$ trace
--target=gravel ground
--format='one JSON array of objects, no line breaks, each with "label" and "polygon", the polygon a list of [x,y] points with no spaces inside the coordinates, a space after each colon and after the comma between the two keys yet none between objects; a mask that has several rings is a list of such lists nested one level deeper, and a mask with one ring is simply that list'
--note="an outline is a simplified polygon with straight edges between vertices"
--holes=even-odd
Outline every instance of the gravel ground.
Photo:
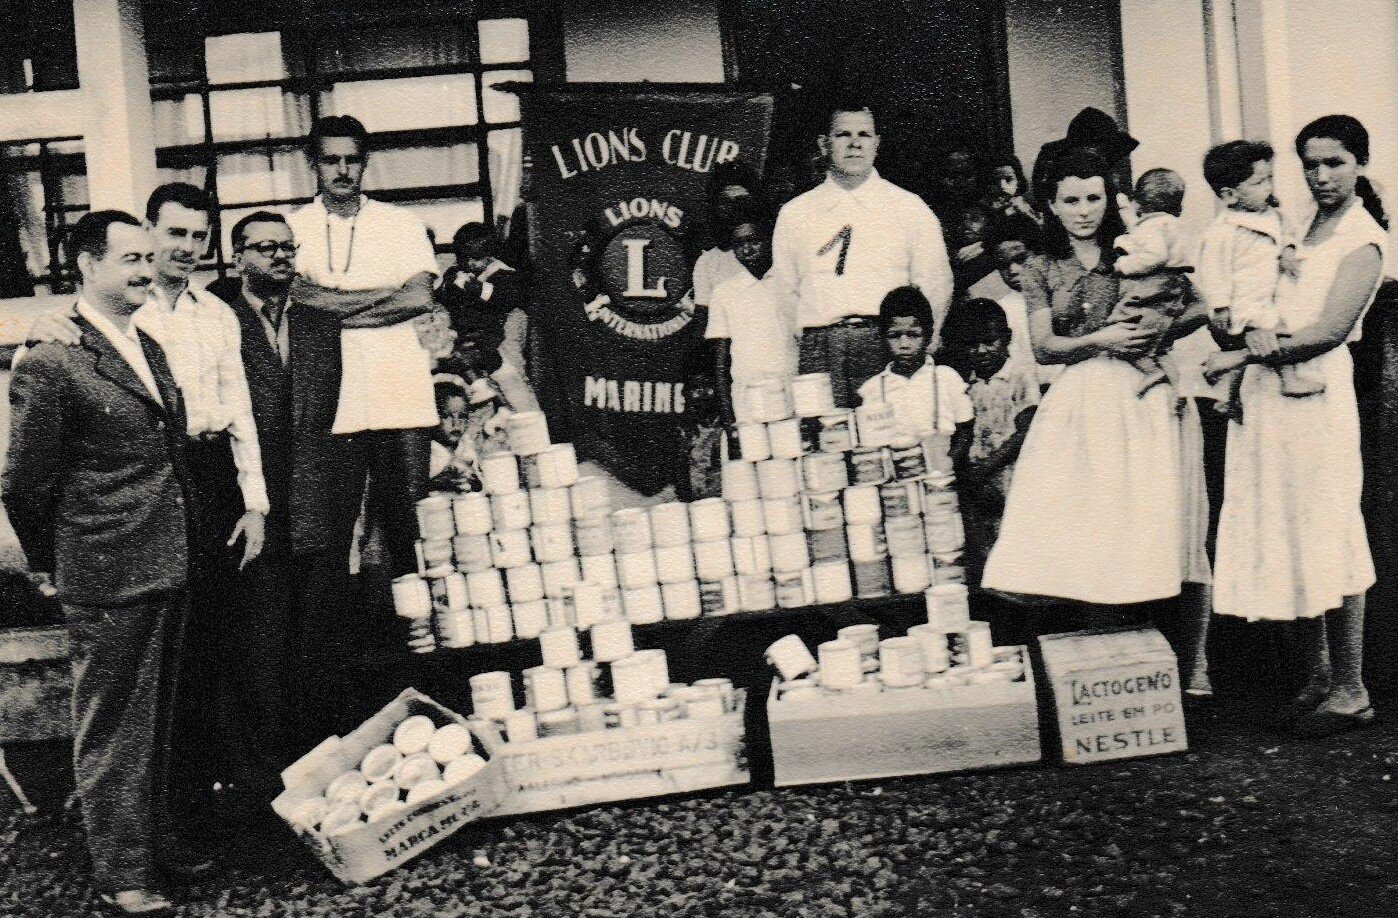
[{"label": "gravel ground", "polygon": [[[1258,715],[1239,702],[1190,709],[1191,753],[1080,769],[1046,766],[963,775],[792,789],[740,789],[666,801],[605,807],[470,826],[417,860],[366,887],[344,888],[304,853],[291,849],[260,870],[239,868],[187,891],[181,909],[185,916],[512,916],[536,918],[658,918],[896,916],[1205,916],[1221,918],[1380,916],[1398,912],[1398,857],[1393,842],[1398,766],[1398,717],[1367,731],[1315,744],[1286,740],[1255,725]],[[51,805],[37,818],[6,814],[0,832],[0,916],[90,915],[91,900],[79,821]],[[1392,712],[1398,699],[1384,694],[1382,707]]]}]

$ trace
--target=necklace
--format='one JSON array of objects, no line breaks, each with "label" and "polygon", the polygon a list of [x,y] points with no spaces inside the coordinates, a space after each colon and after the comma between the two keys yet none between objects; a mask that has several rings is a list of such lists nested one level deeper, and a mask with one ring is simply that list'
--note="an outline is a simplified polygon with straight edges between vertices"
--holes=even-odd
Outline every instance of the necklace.
[{"label": "necklace", "polygon": [[348,273],[352,264],[354,243],[357,226],[358,212],[351,219],[345,264],[343,268],[337,272],[333,265],[330,223],[330,218],[327,212],[325,228],[326,232],[326,264],[328,273],[344,275]]}]

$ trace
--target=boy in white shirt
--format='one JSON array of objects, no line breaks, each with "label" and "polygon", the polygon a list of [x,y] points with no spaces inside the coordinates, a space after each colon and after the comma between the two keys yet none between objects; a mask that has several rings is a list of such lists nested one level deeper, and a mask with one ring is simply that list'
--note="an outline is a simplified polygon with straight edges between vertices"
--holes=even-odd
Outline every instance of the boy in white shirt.
[{"label": "boy in white shirt", "polygon": [[916,286],[894,288],[882,299],[878,320],[889,362],[885,369],[864,383],[859,390],[860,404],[883,402],[892,407],[899,435],[921,440],[934,436],[950,439],[950,455],[962,455],[969,440],[974,415],[964,382],[954,369],[934,363],[930,355],[934,323],[932,308],[927,298]]},{"label": "boy in white shirt", "polygon": [[[1274,303],[1283,244],[1283,225],[1273,193],[1273,150],[1268,144],[1238,140],[1217,146],[1205,154],[1204,175],[1225,208],[1201,239],[1197,281],[1211,313],[1211,324],[1220,332],[1237,336],[1251,329],[1284,331]],[[1207,360],[1204,376],[1211,384],[1226,377],[1228,397],[1215,405],[1218,412],[1242,422],[1242,410],[1239,396],[1248,352],[1244,349],[1216,353]],[[1283,395],[1302,397],[1325,392],[1325,383],[1300,373],[1294,364],[1278,367]]]},{"label": "boy in white shirt", "polygon": [[753,206],[736,210],[731,219],[729,235],[731,250],[745,271],[721,283],[714,289],[705,336],[715,341],[716,385],[722,423],[730,426],[747,418],[742,389],[763,379],[778,379],[789,383],[796,373],[798,358],[798,331],[790,302],[779,295],[768,275],[772,263],[770,222],[760,208]]}]

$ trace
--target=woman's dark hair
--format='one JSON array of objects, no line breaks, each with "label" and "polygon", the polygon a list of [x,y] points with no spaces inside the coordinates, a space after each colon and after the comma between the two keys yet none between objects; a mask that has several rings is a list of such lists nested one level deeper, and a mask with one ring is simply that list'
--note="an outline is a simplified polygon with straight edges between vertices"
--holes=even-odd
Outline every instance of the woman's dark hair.
[{"label": "woman's dark hair", "polygon": [[896,318],[911,317],[917,320],[924,330],[925,335],[930,338],[934,332],[934,320],[930,302],[918,287],[909,285],[895,288],[885,295],[879,307],[878,324],[881,331],[886,331]]},{"label": "woman's dark hair", "polygon": [[[1295,147],[1298,157],[1304,156],[1304,147],[1309,140],[1321,138],[1333,139],[1341,143],[1356,159],[1359,165],[1367,165],[1370,156],[1368,132],[1360,121],[1352,116],[1341,114],[1331,114],[1314,120],[1301,129],[1296,138]],[[1367,176],[1361,175],[1356,180],[1356,193],[1366,209],[1381,227],[1388,230],[1388,220],[1381,200]]]},{"label": "woman's dark hair", "polygon": [[1048,167],[1043,178],[1044,204],[1043,250],[1050,258],[1066,258],[1072,255],[1069,234],[1049,206],[1056,197],[1059,185],[1069,177],[1084,179],[1099,177],[1103,178],[1106,203],[1106,211],[1095,237],[1101,249],[1102,264],[1109,266],[1116,260],[1112,241],[1127,231],[1116,206],[1116,187],[1111,168],[1102,157],[1089,151],[1070,150],[1055,158]]}]

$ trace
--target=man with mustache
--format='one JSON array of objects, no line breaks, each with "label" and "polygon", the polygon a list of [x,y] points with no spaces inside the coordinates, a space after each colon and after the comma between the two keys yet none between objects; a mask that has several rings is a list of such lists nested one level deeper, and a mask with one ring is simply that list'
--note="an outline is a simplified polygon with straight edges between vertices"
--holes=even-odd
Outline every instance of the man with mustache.
[{"label": "man with mustache", "polygon": [[76,341],[37,343],[16,367],[10,388],[11,438],[0,493],[32,571],[55,586],[68,626],[72,650],[75,776],[96,889],[108,908],[119,914],[170,915],[172,904],[157,891],[162,867],[176,867],[166,804],[173,659],[189,608],[190,532],[197,495],[187,473],[186,424],[183,402],[163,349],[131,319],[146,304],[151,278],[151,240],[134,216],[111,210],[84,214],[64,243],[74,255],[83,286],[70,322]]},{"label": "man with mustache", "polygon": [[[872,110],[860,102],[843,102],[834,108],[818,144],[828,163],[826,182],[783,205],[775,226],[771,275],[780,294],[795,301],[801,333],[799,373],[829,372],[837,406],[853,407],[860,386],[884,368],[884,348],[877,322],[881,300],[892,289],[910,284],[920,288],[931,304],[937,330],[951,300],[952,276],[939,220],[919,197],[882,179],[874,167],[879,141]],[[935,349],[936,328],[930,338]]]}]

